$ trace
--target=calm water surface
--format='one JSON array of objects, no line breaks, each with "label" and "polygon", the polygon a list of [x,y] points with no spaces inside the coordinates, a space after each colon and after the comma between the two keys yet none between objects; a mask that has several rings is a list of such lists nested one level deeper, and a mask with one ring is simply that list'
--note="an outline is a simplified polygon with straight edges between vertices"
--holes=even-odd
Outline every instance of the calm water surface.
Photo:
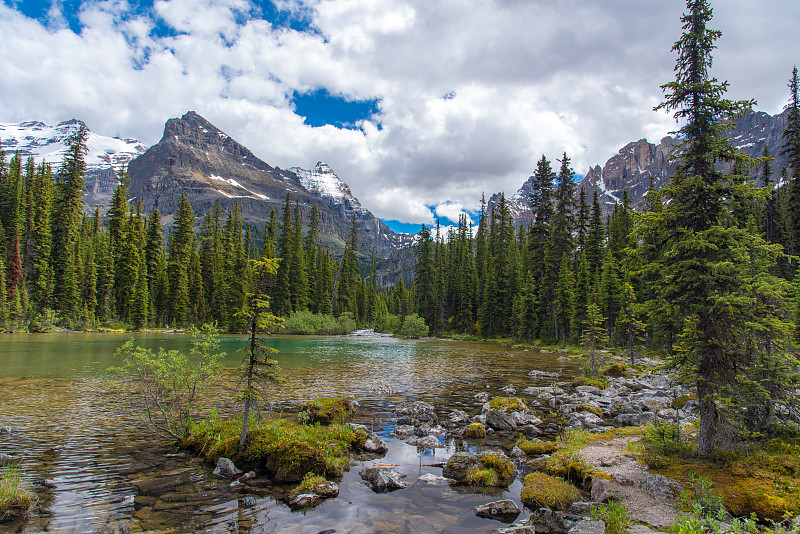
[{"label": "calm water surface", "polygon": [[[179,532],[316,533],[328,529],[343,532],[487,532],[503,524],[475,517],[470,508],[497,498],[511,498],[519,502],[520,483],[490,495],[443,485],[429,485],[417,479],[426,472],[441,476],[441,468],[428,465],[444,461],[456,450],[470,446],[460,440],[446,440],[448,447],[424,452],[386,435],[394,428],[390,420],[395,405],[406,400],[432,401],[443,421],[451,408],[463,409],[471,415],[481,413],[472,396],[479,391],[501,396],[500,387],[512,384],[518,389],[546,383],[526,376],[530,370],[560,371],[566,378],[578,372],[577,366],[557,355],[507,348],[495,344],[436,340],[402,340],[366,332],[359,335],[328,337],[276,337],[271,342],[287,383],[269,391],[274,415],[294,415],[298,402],[321,396],[352,396],[362,404],[355,421],[367,424],[384,437],[391,450],[379,463],[399,464],[397,469],[407,475],[408,489],[377,495],[363,484],[357,472],[372,461],[356,464],[340,481],[340,496],[305,512],[293,512],[279,500],[292,487],[268,486],[257,494],[243,494],[210,476],[211,467],[141,430],[138,422],[115,403],[107,368],[115,363],[114,350],[132,336],[145,346],[188,349],[189,336],[176,334],[101,334],[8,335],[0,337],[0,424],[10,427],[13,433],[0,435],[0,450],[18,457],[24,477],[33,482],[46,477],[55,481],[55,488],[38,488],[39,502],[30,520],[0,527],[0,532],[123,532],[164,531]],[[238,367],[244,356],[245,337],[228,335],[222,339],[226,367]],[[148,495],[141,495],[134,482],[168,474],[180,483]],[[230,398],[219,394],[208,401],[226,411],[233,407]]]}]

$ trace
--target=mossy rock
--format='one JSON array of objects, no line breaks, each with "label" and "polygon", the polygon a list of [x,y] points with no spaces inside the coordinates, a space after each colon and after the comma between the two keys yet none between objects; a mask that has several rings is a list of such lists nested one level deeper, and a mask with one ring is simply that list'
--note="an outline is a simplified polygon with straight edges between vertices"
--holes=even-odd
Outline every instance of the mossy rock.
[{"label": "mossy rock", "polygon": [[627,376],[627,369],[624,363],[613,363],[605,367],[600,373],[605,376],[618,378]]},{"label": "mossy rock", "polygon": [[475,422],[466,427],[464,431],[463,436],[468,439],[478,439],[485,438],[487,434],[485,426],[479,422]]},{"label": "mossy rock", "polygon": [[503,411],[508,413],[517,412],[527,412],[528,408],[524,401],[518,397],[495,397],[489,401],[489,407],[493,409]]},{"label": "mossy rock", "polygon": [[308,472],[325,476],[341,476],[350,465],[350,455],[362,450],[367,437],[366,433],[337,423],[328,426],[299,424],[283,420],[265,420],[253,425],[248,433],[243,454],[238,454],[238,442],[242,424],[237,420],[209,421],[193,425],[188,438],[181,441],[180,446],[194,451],[214,462],[221,456],[232,458],[238,463],[249,465],[267,471],[278,481],[297,482]]},{"label": "mossy rock", "polygon": [[465,452],[457,452],[448,460],[443,469],[443,475],[454,480],[457,485],[493,487],[507,487],[516,479],[517,469],[508,457],[492,454],[478,455]]},{"label": "mossy rock", "polygon": [[697,400],[696,395],[693,394],[689,395],[683,395],[678,397],[674,399],[671,405],[672,408],[678,410],[682,410],[685,406],[689,400]]},{"label": "mossy rock", "polygon": [[536,441],[528,440],[523,438],[517,442],[517,446],[527,455],[530,456],[548,454],[552,453],[557,448],[557,442],[549,441]]},{"label": "mossy rock", "polygon": [[324,425],[328,425],[334,423],[343,423],[351,416],[355,413],[355,402],[351,399],[339,397],[332,398],[320,398],[302,403],[298,417],[299,421],[306,424],[312,424],[319,423]]},{"label": "mossy rock", "polygon": [[597,377],[577,377],[571,381],[574,387],[581,386],[591,386],[596,387],[600,389],[604,389],[609,386],[609,382],[607,377],[603,376]]},{"label": "mossy rock", "polygon": [[536,509],[544,507],[556,510],[566,510],[573,503],[581,500],[580,490],[562,479],[541,473],[530,473],[525,477],[521,494],[521,501],[531,509]]},{"label": "mossy rock", "polygon": [[602,418],[603,414],[601,410],[597,407],[586,403],[583,403],[576,406],[575,411],[580,412],[586,412],[591,413],[597,416]]}]

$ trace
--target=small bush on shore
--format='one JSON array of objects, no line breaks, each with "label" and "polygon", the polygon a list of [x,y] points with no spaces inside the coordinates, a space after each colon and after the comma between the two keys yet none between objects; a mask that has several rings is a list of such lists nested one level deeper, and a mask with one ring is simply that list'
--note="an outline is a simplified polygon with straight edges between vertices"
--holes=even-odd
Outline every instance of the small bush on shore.
[{"label": "small bush on shore", "polygon": [[348,316],[342,314],[339,319],[329,314],[315,314],[307,310],[292,313],[283,323],[284,328],[282,333],[300,335],[339,335],[349,333],[356,329],[355,323],[352,319],[352,315]]},{"label": "small bush on shore", "polygon": [[13,467],[5,467],[0,472],[0,522],[9,521],[19,518],[27,514],[34,504],[35,496],[26,483],[22,481],[17,468]]}]

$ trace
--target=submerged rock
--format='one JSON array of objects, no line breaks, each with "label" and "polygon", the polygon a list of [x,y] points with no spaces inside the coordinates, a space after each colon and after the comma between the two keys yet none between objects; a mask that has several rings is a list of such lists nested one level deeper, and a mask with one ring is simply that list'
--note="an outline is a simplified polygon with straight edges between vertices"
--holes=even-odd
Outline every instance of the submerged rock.
[{"label": "submerged rock", "polygon": [[227,479],[231,479],[242,473],[242,471],[236,467],[232,461],[227,458],[221,457],[218,461],[214,470],[212,474],[220,478]]},{"label": "submerged rock", "polygon": [[407,444],[423,448],[429,449],[442,448],[447,446],[434,436],[429,435],[423,437],[411,439],[406,442]]},{"label": "submerged rock", "polygon": [[397,422],[400,424],[408,424],[418,426],[425,422],[434,424],[438,424],[438,418],[432,404],[422,401],[411,401],[401,403],[396,407],[395,412],[397,416]]},{"label": "submerged rock", "polygon": [[471,418],[466,412],[457,409],[453,409],[450,413],[450,422],[457,424],[462,424],[470,422]]},{"label": "submerged rock", "polygon": [[476,516],[484,518],[494,519],[506,523],[512,523],[518,517],[521,512],[520,508],[513,500],[507,499],[506,500],[496,501],[477,506],[472,509]]},{"label": "submerged rock", "polygon": [[360,471],[360,476],[371,489],[377,493],[384,493],[405,488],[406,484],[401,480],[407,476],[391,468],[381,467],[369,467]]},{"label": "submerged rock", "polygon": [[157,495],[181,485],[188,483],[191,480],[192,468],[184,468],[161,473],[151,476],[147,476],[131,481],[132,485],[137,488],[141,495]]},{"label": "submerged rock", "polygon": [[388,435],[396,437],[399,439],[406,439],[414,435],[415,431],[414,427],[410,425],[399,425]]}]

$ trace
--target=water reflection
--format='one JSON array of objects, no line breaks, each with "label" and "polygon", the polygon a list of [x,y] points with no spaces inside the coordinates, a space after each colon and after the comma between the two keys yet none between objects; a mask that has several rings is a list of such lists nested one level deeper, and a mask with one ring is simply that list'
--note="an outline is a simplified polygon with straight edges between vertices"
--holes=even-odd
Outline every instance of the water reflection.
[{"label": "water reflection", "polygon": [[[0,342],[0,424],[12,427],[13,434],[0,436],[0,450],[17,456],[28,480],[52,479],[55,489],[39,488],[40,502],[30,521],[0,527],[0,532],[127,532],[172,529],[176,532],[318,532],[333,528],[340,532],[486,532],[500,524],[473,516],[469,508],[496,498],[519,498],[520,482],[492,495],[419,480],[424,474],[441,475],[441,468],[432,466],[470,444],[450,439],[446,447],[421,451],[387,435],[395,427],[389,420],[396,404],[413,398],[434,402],[441,416],[454,406],[476,415],[480,410],[473,393],[484,390],[498,396],[500,387],[511,384],[518,388],[543,384],[527,376],[530,369],[576,371],[551,354],[514,350],[491,344],[436,341],[407,341],[379,336],[347,336],[327,338],[276,338],[274,342],[287,384],[270,389],[275,414],[292,413],[298,402],[314,397],[349,395],[361,402],[357,420],[382,434],[391,450],[380,462],[396,465],[406,476],[407,489],[376,495],[363,484],[358,472],[372,462],[358,462],[341,480],[339,497],[304,512],[294,512],[279,500],[290,488],[268,485],[249,494],[232,491],[225,482],[212,478],[207,465],[142,432],[138,420],[121,412],[115,404],[105,369],[114,363],[113,350],[131,335],[4,336]],[[138,335],[143,345],[187,349],[188,336]],[[238,365],[244,340],[241,336],[224,337],[227,368]],[[231,411],[234,407],[226,389],[216,388],[209,402]],[[169,480],[167,487],[146,493],[141,489],[153,479]]]}]

